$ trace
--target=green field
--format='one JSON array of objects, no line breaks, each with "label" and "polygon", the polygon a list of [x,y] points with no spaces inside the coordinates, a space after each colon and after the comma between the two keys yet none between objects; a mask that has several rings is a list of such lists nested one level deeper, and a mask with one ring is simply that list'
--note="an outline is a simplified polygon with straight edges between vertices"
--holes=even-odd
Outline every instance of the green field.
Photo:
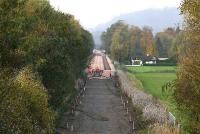
[{"label": "green field", "polygon": [[142,83],[143,89],[154,96],[154,97],[158,98],[163,101],[167,101],[167,95],[165,95],[162,91],[162,86],[166,84],[166,83],[171,81],[177,78],[175,73],[176,67],[174,66],[142,66],[140,67],[127,67],[128,71],[131,75],[129,76],[135,77]]},{"label": "green field", "polygon": [[170,73],[168,72],[173,73],[175,73],[176,67],[174,66],[142,66],[140,67],[128,67],[128,71],[135,73],[149,73],[153,72],[162,73]]},{"label": "green field", "polygon": [[150,93],[155,97],[157,97],[161,99],[165,99],[163,98],[164,96],[162,92],[162,86],[168,82],[169,82],[175,79],[176,77],[174,73],[138,73],[134,75],[137,76],[135,77],[141,81],[144,88],[146,90]]},{"label": "green field", "polygon": [[[140,67],[127,67],[128,75],[130,77],[134,80],[135,86],[139,87],[138,88],[143,90],[148,93],[153,95],[154,97],[159,99],[166,107],[167,105],[168,110],[173,113],[176,117],[181,123],[183,127],[188,126],[189,126],[188,117],[183,113],[177,109],[177,105],[175,101],[172,96],[172,93],[170,93],[162,92],[162,86],[166,84],[166,83],[176,79],[176,67],[174,66],[142,66]],[[182,130],[183,134],[187,134],[185,130]]]}]

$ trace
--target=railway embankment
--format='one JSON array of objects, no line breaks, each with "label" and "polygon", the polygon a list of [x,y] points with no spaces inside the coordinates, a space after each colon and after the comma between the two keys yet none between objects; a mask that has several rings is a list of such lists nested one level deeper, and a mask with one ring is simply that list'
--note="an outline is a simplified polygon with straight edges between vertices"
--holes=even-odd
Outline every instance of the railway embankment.
[{"label": "railway embankment", "polygon": [[141,90],[136,88],[135,85],[134,81],[130,80],[130,79],[126,74],[126,73],[121,70],[117,70],[118,79],[120,84],[120,87],[123,93],[127,95],[131,101],[134,107],[138,109],[139,109],[142,113],[143,120],[144,118],[146,122],[152,122],[148,124],[151,125],[152,125],[156,123],[163,124],[168,123],[169,121],[168,113],[169,113],[165,107],[157,100],[152,96],[146,93]]}]

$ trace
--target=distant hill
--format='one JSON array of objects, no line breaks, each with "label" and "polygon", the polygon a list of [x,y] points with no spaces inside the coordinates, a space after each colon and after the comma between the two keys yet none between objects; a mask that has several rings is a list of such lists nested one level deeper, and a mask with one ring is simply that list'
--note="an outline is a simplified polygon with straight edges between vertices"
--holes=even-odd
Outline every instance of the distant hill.
[{"label": "distant hill", "polygon": [[123,20],[127,23],[131,25],[133,25],[141,27],[145,26],[149,26],[153,28],[153,32],[156,33],[164,30],[165,28],[170,27],[174,27],[182,23],[182,16],[179,15],[179,10],[176,8],[167,8],[163,9],[149,9],[132,13],[124,14],[121,15],[112,19],[112,20],[104,24],[101,24],[94,28],[95,29],[90,30],[93,34],[94,39],[96,44],[99,45],[101,44],[100,37],[101,33],[107,29],[112,24],[118,21],[119,20]]}]

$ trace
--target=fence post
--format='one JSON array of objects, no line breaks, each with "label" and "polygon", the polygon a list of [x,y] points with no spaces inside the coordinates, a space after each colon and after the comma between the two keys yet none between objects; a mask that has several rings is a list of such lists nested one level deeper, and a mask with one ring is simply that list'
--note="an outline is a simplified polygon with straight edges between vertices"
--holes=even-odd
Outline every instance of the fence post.
[{"label": "fence post", "polygon": [[129,111],[128,107],[127,106],[127,115]]},{"label": "fence post", "polygon": [[181,134],[181,124],[178,124],[178,133]]},{"label": "fence post", "polygon": [[132,128],[133,134],[135,129],[134,122],[134,120],[132,126]]},{"label": "fence post", "polygon": [[71,132],[73,132],[74,128],[72,124],[71,127]]}]

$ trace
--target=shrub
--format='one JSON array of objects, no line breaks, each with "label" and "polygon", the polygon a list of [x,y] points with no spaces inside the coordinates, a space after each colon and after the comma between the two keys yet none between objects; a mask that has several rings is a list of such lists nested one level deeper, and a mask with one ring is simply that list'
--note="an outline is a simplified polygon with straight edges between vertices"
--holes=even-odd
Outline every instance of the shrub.
[{"label": "shrub", "polygon": [[0,106],[0,130],[4,133],[13,133],[18,134],[20,133],[39,134],[53,133],[54,119],[54,114],[52,110],[48,108],[48,96],[44,88],[38,78],[37,75],[32,72],[30,67],[25,67],[16,77],[16,78],[11,77],[11,78],[5,76],[11,73],[5,72],[0,74],[0,99],[1,97]]}]

